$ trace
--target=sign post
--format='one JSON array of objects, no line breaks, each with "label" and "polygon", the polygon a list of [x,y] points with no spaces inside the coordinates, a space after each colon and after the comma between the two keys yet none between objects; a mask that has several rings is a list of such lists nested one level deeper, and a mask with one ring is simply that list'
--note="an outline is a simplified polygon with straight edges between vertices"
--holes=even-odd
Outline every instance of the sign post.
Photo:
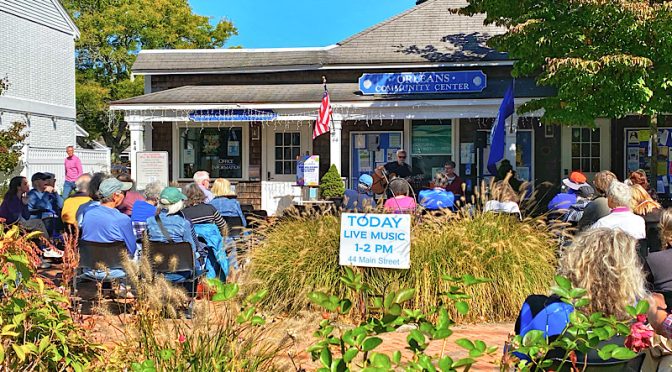
[{"label": "sign post", "polygon": [[358,266],[400,269],[410,269],[410,234],[411,216],[407,214],[372,214],[342,213],[341,220],[339,264],[343,266]]},{"label": "sign post", "polygon": [[136,189],[143,191],[147,184],[158,180],[164,187],[167,187],[169,183],[169,173],[168,175],[169,161],[168,152],[164,151],[142,151],[136,153],[136,161],[134,165],[137,169]]}]

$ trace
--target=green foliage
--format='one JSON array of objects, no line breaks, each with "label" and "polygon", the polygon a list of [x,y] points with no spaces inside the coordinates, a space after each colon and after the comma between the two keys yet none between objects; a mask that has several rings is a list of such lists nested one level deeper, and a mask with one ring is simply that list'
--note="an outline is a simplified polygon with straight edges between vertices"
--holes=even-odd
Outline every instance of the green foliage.
[{"label": "green foliage", "polygon": [[[489,321],[513,320],[517,316],[520,305],[530,293],[546,293],[555,272],[555,257],[556,237],[541,220],[527,220],[520,222],[502,215],[477,212],[472,215],[423,216],[422,223],[413,224],[411,234],[411,266],[409,270],[391,270],[363,267],[359,274],[375,294],[379,294],[402,288],[417,288],[409,302],[410,306],[428,312],[439,300],[438,293],[450,290],[450,285],[440,279],[444,273],[457,277],[468,275],[475,277],[491,277],[494,281],[480,286],[467,288],[467,294],[472,297],[470,313],[462,317],[457,313],[468,309],[463,305],[457,305],[457,309],[450,308],[451,316],[471,321],[483,318]],[[264,238],[250,253],[250,287],[274,289],[263,303],[267,307],[296,312],[310,306],[305,295],[313,291],[329,291],[341,299],[347,292],[347,285],[341,278],[346,270],[338,264],[340,224],[340,215],[323,215],[284,220],[261,231]]]},{"label": "green foliage", "polygon": [[343,197],[345,190],[340,174],[338,170],[334,164],[332,164],[329,169],[321,179],[319,187],[322,198],[326,199],[330,198]]},{"label": "green foliage", "polygon": [[[436,371],[436,365],[443,371],[455,371],[458,367],[468,370],[479,357],[493,354],[498,346],[488,347],[483,341],[462,339],[455,342],[469,352],[469,356],[455,361],[450,356],[444,356],[446,339],[452,334],[450,327],[455,323],[448,314],[448,303],[462,303],[470,297],[463,292],[466,287],[487,282],[489,280],[468,276],[457,278],[444,276],[451,289],[441,294],[442,300],[428,313],[406,307],[417,289],[410,288],[393,291],[372,297],[371,287],[363,282],[361,274],[357,274],[353,268],[345,267],[341,280],[355,297],[372,299],[364,303],[362,310],[365,314],[373,314],[364,318],[360,324],[353,328],[342,327],[338,319],[350,311],[352,303],[350,299],[313,291],[308,296],[310,301],[328,311],[326,318],[320,324],[313,336],[319,340],[308,348],[314,360],[319,360],[321,364],[319,371],[342,371],[361,370],[365,371],[390,370],[403,368],[407,371]],[[396,351],[390,355],[374,351],[384,342],[380,335],[394,331],[403,325],[409,324],[418,326],[407,335],[407,348],[413,352],[413,356],[408,360],[402,360],[401,351]],[[443,340],[444,344],[440,355],[435,357],[425,353],[430,340]],[[436,322],[429,321],[436,317]]]},{"label": "green foliage", "polygon": [[98,358],[103,350],[100,346],[91,343],[86,339],[84,330],[73,321],[68,310],[69,299],[47,285],[35,273],[28,252],[30,248],[38,249],[26,240],[36,235],[22,236],[18,227],[14,227],[0,234],[0,265],[3,269],[0,273],[0,359],[0,370],[66,370],[84,371],[94,359]]},{"label": "green foliage", "polygon": [[132,79],[131,68],[140,49],[184,49],[197,48],[204,49],[222,47],[228,39],[237,32],[232,23],[224,19],[213,25],[208,17],[194,14],[187,0],[64,0],[63,4],[69,12],[81,32],[81,36],[76,45],[77,88],[77,119],[92,136],[101,136],[117,155],[128,146],[127,125],[115,117],[111,124],[107,110],[109,102],[142,94],[144,84],[142,78]]},{"label": "green foliage", "polygon": [[10,127],[4,130],[0,130],[0,174],[10,174],[19,166],[22,153],[21,150],[23,142],[27,137],[27,133],[24,131],[26,127],[24,123],[16,121]]},{"label": "green foliage", "polygon": [[0,95],[4,94],[5,91],[7,91],[10,85],[7,76],[0,78]]},{"label": "green foliage", "polygon": [[617,118],[634,113],[646,115],[669,112],[672,107],[672,70],[669,65],[672,59],[672,7],[660,1],[581,1],[559,0],[525,1],[511,0],[468,0],[469,6],[460,12],[467,14],[487,13],[486,23],[494,23],[508,27],[507,33],[492,38],[488,43],[499,50],[509,53],[510,58],[516,61],[513,71],[514,76],[536,76],[538,84],[556,87],[556,96],[532,101],[520,108],[524,112],[544,108],[544,122],[577,125],[593,125],[596,118]]},{"label": "green foliage", "polygon": [[[644,300],[639,302],[636,307],[629,306],[626,311],[634,319],[619,320],[612,316],[606,316],[601,313],[589,313],[585,310],[590,302],[584,289],[574,288],[567,278],[560,276],[556,276],[553,292],[562,298],[564,302],[572,304],[574,310],[569,317],[569,322],[563,332],[552,341],[544,336],[544,332],[536,330],[530,331],[524,336],[516,335],[510,343],[509,358],[505,358],[519,370],[524,371],[563,370],[562,367],[568,362],[572,364],[573,370],[577,370],[577,351],[585,355],[592,350],[597,350],[600,358],[604,360],[612,359],[627,360],[634,358],[638,354],[623,345],[608,343],[616,336],[630,336],[630,325],[637,316],[646,313],[648,309],[648,302]],[[552,350],[565,352],[561,362],[551,360],[548,354]],[[526,355],[530,361],[519,361],[513,356],[514,352]]]}]

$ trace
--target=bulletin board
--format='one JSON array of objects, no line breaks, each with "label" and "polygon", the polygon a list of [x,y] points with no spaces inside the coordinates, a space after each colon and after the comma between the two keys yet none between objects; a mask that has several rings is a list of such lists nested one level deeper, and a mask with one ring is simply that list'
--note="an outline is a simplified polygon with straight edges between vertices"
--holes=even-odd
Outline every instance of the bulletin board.
[{"label": "bulletin board", "polygon": [[[651,133],[649,129],[637,128],[625,128],[625,145],[624,158],[625,174],[627,175],[636,170],[641,169],[650,175],[650,157]],[[658,193],[670,194],[670,185],[672,182],[672,128],[658,128],[658,167],[657,171],[658,177],[658,181],[656,188]]]},{"label": "bulletin board", "polygon": [[350,145],[351,152],[350,161],[350,183],[349,187],[354,188],[361,174],[373,174],[374,169],[380,165],[384,165],[389,162],[396,161],[396,151],[402,148],[403,140],[403,131],[380,131],[378,132],[350,132]]}]

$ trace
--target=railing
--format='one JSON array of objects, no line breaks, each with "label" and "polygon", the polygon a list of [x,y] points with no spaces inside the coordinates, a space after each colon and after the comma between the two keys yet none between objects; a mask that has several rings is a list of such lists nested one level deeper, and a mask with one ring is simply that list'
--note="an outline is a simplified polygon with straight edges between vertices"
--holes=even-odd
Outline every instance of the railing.
[{"label": "railing", "polygon": [[[29,179],[32,174],[39,172],[49,172],[56,175],[58,189],[62,189],[65,175],[64,164],[64,159],[66,156],[64,149],[37,148],[29,147],[27,153],[25,161],[25,174]],[[81,160],[84,173],[109,172],[111,165],[111,158],[110,149],[94,150],[76,149],[75,154]]]}]

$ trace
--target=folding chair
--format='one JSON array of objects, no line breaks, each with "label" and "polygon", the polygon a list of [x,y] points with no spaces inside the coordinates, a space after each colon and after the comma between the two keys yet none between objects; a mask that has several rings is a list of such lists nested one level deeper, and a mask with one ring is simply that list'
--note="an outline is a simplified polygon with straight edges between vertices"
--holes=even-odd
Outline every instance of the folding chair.
[{"label": "folding chair", "polygon": [[[102,243],[80,240],[78,244],[80,260],[73,278],[73,292],[77,293],[77,280],[86,276],[82,273],[85,269],[98,270],[102,267],[109,269],[123,269],[123,265],[124,257],[129,256],[125,242]],[[101,280],[91,278],[87,276],[87,278],[102,282],[110,282],[119,279],[126,285],[126,274],[121,278],[110,278],[106,277]],[[124,301],[124,311],[126,311],[126,304]]]},{"label": "folding chair", "polygon": [[223,216],[227,224],[229,237],[231,237],[235,239],[240,237],[243,232],[245,227],[241,218],[237,216],[233,217],[227,216]]},{"label": "folding chair", "polygon": [[243,213],[251,212],[254,210],[254,206],[251,204],[240,204],[241,209]]},{"label": "folding chair", "polygon": [[199,276],[196,269],[196,260],[190,243],[186,242],[173,242],[171,243],[150,241],[149,246],[144,250],[143,254],[147,254],[152,265],[153,271],[160,274],[183,272],[190,272],[189,278],[180,282],[188,286],[189,294],[192,297],[196,295],[196,287]]}]

